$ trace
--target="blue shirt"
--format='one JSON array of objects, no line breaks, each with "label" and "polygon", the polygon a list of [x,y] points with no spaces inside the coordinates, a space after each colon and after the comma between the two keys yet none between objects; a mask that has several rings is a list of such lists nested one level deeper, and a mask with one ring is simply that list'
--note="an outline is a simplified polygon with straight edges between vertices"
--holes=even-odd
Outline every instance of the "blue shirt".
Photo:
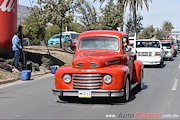
[{"label": "blue shirt", "polygon": [[12,49],[13,51],[20,50],[21,49],[21,45],[20,40],[17,35],[14,35],[12,39]]}]

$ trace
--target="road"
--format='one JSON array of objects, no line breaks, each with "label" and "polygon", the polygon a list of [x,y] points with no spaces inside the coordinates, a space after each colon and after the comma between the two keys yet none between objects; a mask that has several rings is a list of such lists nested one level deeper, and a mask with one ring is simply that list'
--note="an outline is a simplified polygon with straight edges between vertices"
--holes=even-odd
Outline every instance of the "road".
[{"label": "road", "polygon": [[180,55],[173,60],[175,61],[165,61],[165,68],[147,67],[145,68],[144,89],[140,91],[133,90],[131,98],[131,101],[127,103],[123,103],[116,100],[113,104],[109,99],[94,99],[90,100],[88,99],[69,101],[71,102],[63,102],[59,101],[57,97],[52,94],[52,88],[54,88],[54,76],[52,75],[44,76],[38,79],[29,81],[20,81],[6,85],[0,85],[0,119],[124,119],[128,120],[137,118],[142,120],[144,115],[149,114],[151,119],[159,118],[163,120],[166,119],[180,119],[180,106],[179,102],[180,98],[180,85],[179,81],[180,77]]}]

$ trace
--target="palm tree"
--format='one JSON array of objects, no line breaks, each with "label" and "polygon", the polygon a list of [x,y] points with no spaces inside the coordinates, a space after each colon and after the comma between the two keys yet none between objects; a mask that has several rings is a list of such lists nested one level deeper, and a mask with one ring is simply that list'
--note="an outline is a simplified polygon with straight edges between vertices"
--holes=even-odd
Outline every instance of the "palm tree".
[{"label": "palm tree", "polygon": [[[135,30],[136,33],[136,18],[137,14],[136,16],[136,11],[138,11],[139,6],[142,10],[143,6],[143,4],[145,4],[148,11],[149,9],[149,4],[148,3],[149,1],[152,2],[152,0],[117,0],[117,2],[118,2],[122,5],[122,9],[120,10],[123,14],[125,10],[125,8],[129,6],[131,12],[133,12],[133,17]],[[100,0],[99,1],[101,4],[106,1],[104,0]],[[121,30],[123,30],[123,28],[121,25]],[[98,0],[94,0],[94,2],[96,1]]]},{"label": "palm tree", "polygon": [[163,22],[163,26],[162,26],[164,31],[167,33],[168,37],[169,37],[172,31],[173,28],[174,30],[174,27],[172,23],[170,22],[172,21],[165,21]]},{"label": "palm tree", "polygon": [[149,9],[149,4],[148,3],[149,1],[152,2],[152,0],[124,0],[124,4],[125,8],[129,6],[130,11],[133,13],[134,26],[134,30],[136,30],[133,32],[137,33],[137,31],[136,26],[137,28],[136,23],[136,19],[137,15],[136,12],[136,10],[137,12],[140,7],[142,10],[143,6],[143,4],[145,4],[148,11]]}]

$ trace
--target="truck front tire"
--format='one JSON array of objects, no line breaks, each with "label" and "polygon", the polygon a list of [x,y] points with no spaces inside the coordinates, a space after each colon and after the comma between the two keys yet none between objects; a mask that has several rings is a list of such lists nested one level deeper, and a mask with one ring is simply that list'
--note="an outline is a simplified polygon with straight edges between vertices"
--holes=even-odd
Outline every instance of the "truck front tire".
[{"label": "truck front tire", "polygon": [[130,82],[128,78],[127,78],[125,83],[124,90],[124,95],[122,96],[123,102],[128,102],[130,99],[130,93],[131,91],[130,86]]}]

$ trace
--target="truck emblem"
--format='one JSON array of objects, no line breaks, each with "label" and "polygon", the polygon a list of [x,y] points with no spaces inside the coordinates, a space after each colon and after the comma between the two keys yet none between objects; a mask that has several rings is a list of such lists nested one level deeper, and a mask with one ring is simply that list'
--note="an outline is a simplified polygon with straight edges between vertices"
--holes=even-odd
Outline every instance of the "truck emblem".
[{"label": "truck emblem", "polygon": [[2,4],[1,3],[0,8],[3,12],[8,11],[6,12],[11,12],[15,5],[14,0],[10,0],[9,4],[8,5],[8,0],[4,0]]}]

